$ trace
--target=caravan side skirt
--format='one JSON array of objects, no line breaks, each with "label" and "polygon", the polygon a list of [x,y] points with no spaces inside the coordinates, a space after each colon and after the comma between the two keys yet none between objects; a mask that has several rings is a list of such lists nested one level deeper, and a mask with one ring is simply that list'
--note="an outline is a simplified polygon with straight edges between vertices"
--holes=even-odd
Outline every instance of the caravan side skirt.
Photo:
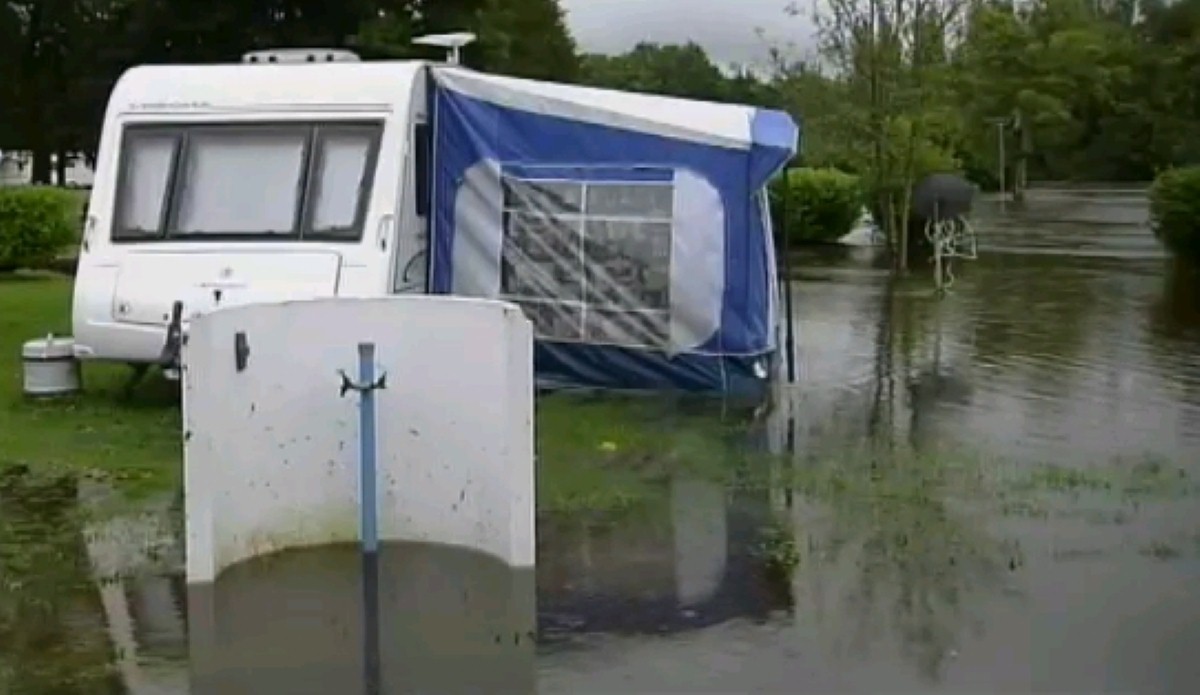
[{"label": "caravan side skirt", "polygon": [[771,378],[775,375],[774,362],[776,358],[774,351],[752,356],[723,356],[694,354],[683,354],[671,357],[659,352],[600,345],[564,344],[537,340],[534,352],[535,368],[539,385],[545,388],[564,387],[583,387],[635,391],[677,391],[718,395],[738,399],[759,400],[768,396]]}]

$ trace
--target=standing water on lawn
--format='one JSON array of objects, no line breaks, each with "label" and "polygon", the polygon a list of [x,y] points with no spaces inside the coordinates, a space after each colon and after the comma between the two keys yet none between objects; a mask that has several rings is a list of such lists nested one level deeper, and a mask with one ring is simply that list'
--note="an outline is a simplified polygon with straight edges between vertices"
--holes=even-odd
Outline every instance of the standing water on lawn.
[{"label": "standing water on lawn", "polygon": [[[418,681],[476,659],[496,691],[583,692],[1200,692],[1200,413],[1200,272],[1165,256],[1146,227],[1142,194],[1032,191],[1025,205],[989,205],[979,211],[980,259],[958,265],[952,293],[937,301],[923,266],[901,281],[861,249],[806,252],[795,260],[799,379],[765,421],[704,404],[604,399],[573,403],[558,396],[539,400],[538,563],[536,574],[536,655],[520,637],[522,578],[476,555],[401,545],[386,553],[380,595],[381,655]],[[359,565],[352,547],[293,552],[235,567],[208,590],[188,592],[179,580],[126,572],[122,600],[97,598],[73,519],[0,489],[0,529],[5,565],[0,580],[0,692],[181,692],[209,682],[222,692],[296,692],[330,682],[350,693],[361,685]],[[495,638],[507,629],[515,640],[500,650]]]}]

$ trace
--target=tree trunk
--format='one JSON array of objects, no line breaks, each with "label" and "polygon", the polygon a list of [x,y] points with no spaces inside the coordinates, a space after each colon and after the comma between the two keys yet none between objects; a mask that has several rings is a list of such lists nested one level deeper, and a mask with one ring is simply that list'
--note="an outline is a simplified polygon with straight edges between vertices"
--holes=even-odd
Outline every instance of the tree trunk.
[{"label": "tree trunk", "polygon": [[33,144],[32,155],[31,184],[36,185],[48,185],[52,183],[52,174],[51,149],[42,142],[37,142]]},{"label": "tree trunk", "polygon": [[906,183],[905,189],[902,194],[902,202],[900,211],[898,213],[899,218],[898,225],[900,232],[900,254],[899,269],[902,274],[906,274],[909,268],[909,241],[910,227],[909,223],[911,203],[911,191],[912,187],[910,183]]},{"label": "tree trunk", "polygon": [[60,148],[56,154],[57,159],[56,163],[56,185],[61,187],[67,185],[68,155],[64,148]]},{"label": "tree trunk", "polygon": [[1014,201],[1022,201],[1027,187],[1027,162],[1032,153],[1032,133],[1025,119],[1021,116],[1020,121],[1019,145],[1020,153],[1014,178]]}]

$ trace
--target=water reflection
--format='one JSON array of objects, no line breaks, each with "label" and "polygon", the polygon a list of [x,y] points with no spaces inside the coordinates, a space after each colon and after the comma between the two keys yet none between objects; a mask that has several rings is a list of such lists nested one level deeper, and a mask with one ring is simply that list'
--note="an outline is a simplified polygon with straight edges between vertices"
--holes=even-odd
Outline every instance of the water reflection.
[{"label": "water reflection", "polygon": [[1156,335],[1168,340],[1194,344],[1200,337],[1200,264],[1182,259],[1172,259],[1166,262],[1161,295],[1154,304],[1153,323]]},{"label": "water reflection", "polygon": [[734,618],[764,619],[774,610],[787,607],[790,597],[779,594],[757,545],[768,512],[767,497],[758,491],[731,492],[716,482],[681,476],[662,482],[664,503],[617,521],[598,521],[565,516],[539,518],[538,580],[541,640],[547,647],[573,642],[571,636],[590,634],[668,634],[710,626]]},{"label": "water reflection", "polygon": [[1033,194],[1026,204],[979,223],[986,251],[978,261],[961,266],[951,295],[934,301],[927,277],[891,278],[868,259],[831,252],[809,253],[799,260],[795,292],[801,376],[765,425],[773,450],[781,454],[760,477],[777,527],[790,534],[797,557],[792,575],[793,610],[761,620],[729,619],[698,631],[589,641],[585,652],[541,659],[542,692],[645,690],[889,692],[1035,691],[1189,693],[1200,689],[1200,675],[1177,645],[1196,643],[1200,621],[1200,555],[1195,526],[1200,510],[1194,484],[1200,472],[1200,412],[1194,399],[1200,344],[1193,320],[1200,298],[1187,272],[1164,273],[1163,251],[1145,227],[1144,195],[1122,196],[1121,200]]},{"label": "water reflection", "polygon": [[[952,295],[937,303],[890,282],[860,274],[854,291],[865,305],[878,296],[876,353],[842,352],[828,364],[835,373],[855,373],[869,361],[875,377],[864,407],[869,445],[858,455],[846,454],[846,437],[811,427],[804,419],[830,416],[796,409],[779,417],[798,422],[796,435],[776,434],[777,449],[796,450],[800,480],[824,481],[824,492],[799,494],[791,514],[805,554],[797,571],[797,641],[813,634],[808,625],[838,626],[849,653],[872,651],[870,667],[863,659],[847,665],[855,676],[812,680],[849,689],[877,690],[884,683],[911,683],[886,654],[901,655],[929,687],[984,682],[996,687],[1190,692],[1200,681],[1177,658],[1139,646],[1138,657],[1112,662],[1113,647],[1096,641],[1098,635],[1121,644],[1137,639],[1124,614],[1104,608],[1104,599],[1146,606],[1147,597],[1135,593],[1140,582],[1154,584],[1180,613],[1200,618],[1200,597],[1180,590],[1200,577],[1195,557],[1165,552],[1176,564],[1167,570],[1138,558],[1187,543],[1200,509],[1187,481],[1200,472],[1200,411],[1186,393],[1200,366],[1192,358],[1200,342],[1192,328],[1200,297],[1188,268],[1175,264],[1158,305],[1156,334],[1172,336],[1173,344],[1156,346],[1145,313],[1160,297],[1161,251],[1146,230],[1117,225],[1088,230],[1090,241],[1009,219],[990,226],[992,247],[1006,250],[964,267]],[[828,305],[844,309],[846,301],[826,302],[818,285],[800,286],[803,349],[820,350]],[[1179,625],[1162,614],[1138,620],[1142,636],[1161,647]],[[1146,500],[1144,485],[1124,482],[1166,470],[1179,471],[1163,475],[1162,496]],[[1086,561],[1097,574],[1074,585],[1062,563]],[[987,647],[1008,657],[1004,666],[986,657]],[[809,647],[841,653],[822,638]],[[1088,616],[1099,635],[1086,631],[1080,616]],[[1046,462],[1053,476],[1030,473]],[[1123,260],[1108,261],[1105,246]],[[1036,483],[1014,485],[1031,475]]]},{"label": "water reflection", "polygon": [[378,613],[364,609],[359,548],[351,545],[288,551],[279,555],[256,558],[228,569],[212,587],[191,586],[188,597],[189,643],[192,693],[303,693],[366,692],[364,660],[373,650],[364,647],[366,619],[377,617],[381,692],[534,692],[534,582],[532,572],[511,570],[506,564],[482,554],[437,546],[387,543],[379,549]]},{"label": "water reflection", "polygon": [[[362,558],[356,546],[318,547],[257,558],[226,570],[214,585],[188,587],[183,580],[180,531],[168,509],[151,508],[140,514],[97,518],[75,530],[81,550],[86,546],[81,585],[100,595],[94,606],[97,638],[104,647],[96,655],[96,667],[109,676],[113,690],[101,690],[86,682],[78,689],[13,689],[0,692],[109,692],[139,695],[182,693],[337,692],[535,692],[536,600],[533,571],[516,571],[489,556],[454,548],[414,544],[385,544],[377,560],[374,609],[364,606]],[[68,683],[76,667],[57,653],[46,657],[45,673]],[[60,603],[70,598],[59,587],[45,587],[47,600]],[[19,662],[15,671],[27,683],[39,672]],[[373,648],[367,643],[369,622],[375,625]],[[380,687],[371,691],[364,683],[373,674]],[[375,655],[375,674],[368,671],[366,656]],[[41,549],[41,540],[24,538],[26,546]],[[96,515],[94,499],[86,505]]]}]

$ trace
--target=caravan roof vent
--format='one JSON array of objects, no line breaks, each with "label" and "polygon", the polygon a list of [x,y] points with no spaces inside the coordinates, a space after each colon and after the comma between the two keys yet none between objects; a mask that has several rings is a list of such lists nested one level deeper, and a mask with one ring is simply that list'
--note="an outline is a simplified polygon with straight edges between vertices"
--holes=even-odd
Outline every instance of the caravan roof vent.
[{"label": "caravan roof vent", "polygon": [[343,49],[293,48],[289,49],[269,49],[249,52],[243,55],[242,63],[297,63],[356,62],[360,60],[359,56],[354,52]]}]

